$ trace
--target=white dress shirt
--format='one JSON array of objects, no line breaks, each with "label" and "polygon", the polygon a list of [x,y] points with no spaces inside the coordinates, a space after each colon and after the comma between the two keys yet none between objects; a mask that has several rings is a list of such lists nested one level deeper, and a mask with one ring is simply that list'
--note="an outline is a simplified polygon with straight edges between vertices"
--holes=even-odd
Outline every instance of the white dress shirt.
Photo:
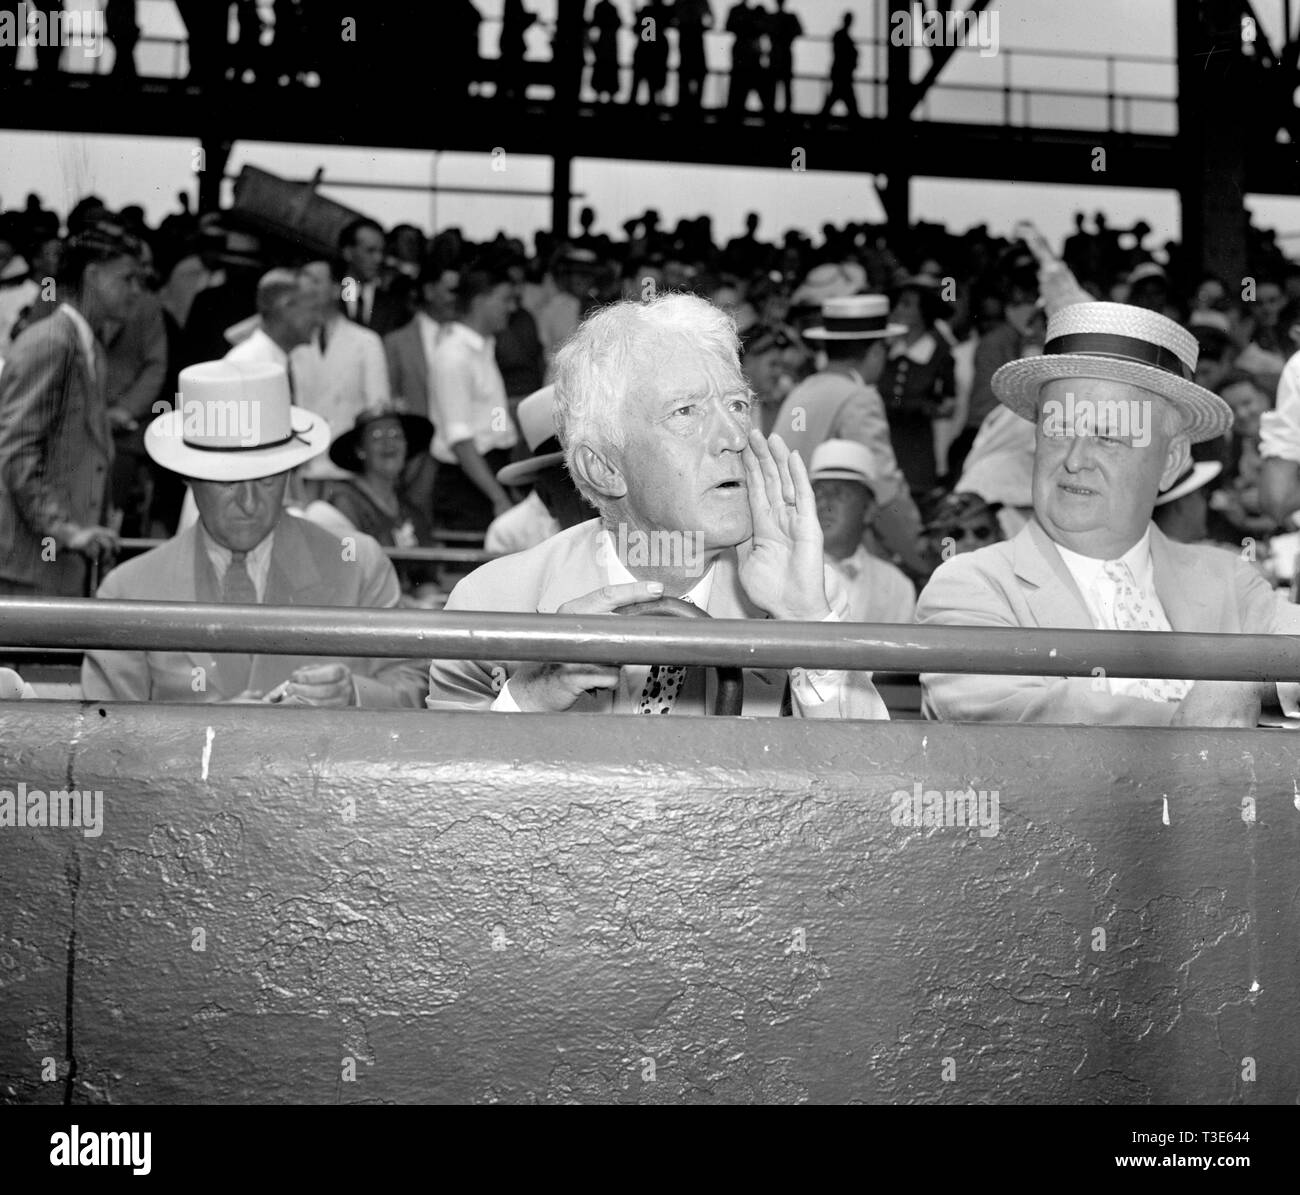
[{"label": "white dress shirt", "polygon": [[838,560],[827,557],[826,561],[844,577],[849,599],[849,621],[873,623],[913,623],[916,601],[915,587],[896,566],[872,554],[861,544],[851,556]]},{"label": "white dress shirt", "polygon": [[[1115,611],[1117,591],[1116,583],[1104,574],[1107,561],[1072,552],[1056,542],[1056,548],[1078,587],[1096,629],[1119,630]],[[1129,567],[1139,589],[1149,602],[1155,614],[1159,630],[1172,630],[1155,588],[1153,566],[1150,553],[1150,526],[1141,537],[1120,559]],[[1139,678],[1115,678],[1107,675],[1104,679],[1111,695],[1146,696],[1139,689]]]},{"label": "white dress shirt", "polygon": [[494,555],[505,555],[526,550],[557,534],[562,528],[534,490],[527,498],[493,520],[485,533],[484,550]]},{"label": "white dress shirt", "polygon": [[[293,350],[290,356],[295,381],[294,396],[297,404],[323,417],[329,425],[333,438],[351,428],[358,414],[366,408],[390,400],[391,394],[386,357],[381,338],[374,332],[338,315],[325,328],[326,346],[323,352],[318,338]],[[334,465],[325,453],[314,458],[302,467],[302,476],[311,479],[344,479],[352,475]]]},{"label": "white dress shirt", "polygon": [[1287,361],[1279,377],[1274,410],[1262,413],[1260,420],[1260,454],[1264,457],[1276,457],[1300,464],[1300,353],[1295,353]]},{"label": "white dress shirt", "polygon": [[427,390],[425,397],[426,403],[426,414],[432,423],[435,419],[435,406],[433,394],[434,362],[437,347],[446,329],[425,312],[421,310],[416,313],[415,319],[423,350],[426,368]]},{"label": "white dress shirt", "polygon": [[436,347],[430,378],[435,434],[432,444],[432,455],[443,464],[459,464],[452,446],[470,440],[480,454],[514,446],[517,440],[514,421],[510,416],[505,384],[495,359],[495,341],[457,321],[445,330]]},{"label": "white dress shirt", "polygon": [[[819,706],[840,701],[845,672],[841,670],[818,670],[792,669],[790,673],[792,707],[805,714]],[[644,665],[623,665],[620,670],[619,682],[614,692],[615,712],[636,713],[651,667]],[[632,584],[637,580],[627,569],[619,558],[612,535],[607,531],[602,539],[602,565],[610,585]],[[680,599],[706,611],[713,587],[714,569],[712,564],[699,581]],[[508,679],[490,708],[497,712],[522,712],[510,692]],[[875,716],[882,720],[889,718],[883,702],[878,698],[879,707]],[[841,622],[841,618],[833,611],[822,621]]]}]

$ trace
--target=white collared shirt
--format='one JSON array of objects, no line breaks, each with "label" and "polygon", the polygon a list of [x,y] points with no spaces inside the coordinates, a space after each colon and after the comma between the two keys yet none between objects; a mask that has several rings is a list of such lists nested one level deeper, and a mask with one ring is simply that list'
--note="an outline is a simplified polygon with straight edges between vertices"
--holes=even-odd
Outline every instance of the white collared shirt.
[{"label": "white collared shirt", "polygon": [[446,329],[424,311],[418,311],[415,318],[423,350],[428,382],[425,398],[427,415],[433,422],[435,415],[433,392],[434,360],[437,347]]},{"label": "white collared shirt", "polygon": [[452,446],[470,440],[480,454],[513,447],[518,440],[514,422],[510,416],[505,384],[495,358],[495,340],[480,334],[463,323],[455,322],[445,329],[436,347],[430,379],[435,434],[431,448],[433,457],[446,464],[459,464]]},{"label": "white collared shirt", "polygon": [[[1057,549],[1079,588],[1095,626],[1101,629],[1118,630],[1115,612],[1116,583],[1105,575],[1104,567],[1108,561],[1078,554],[1056,543]],[[1150,549],[1150,524],[1142,536],[1119,560],[1127,565],[1143,595],[1150,601],[1161,623],[1160,630],[1172,630],[1156,592]]]},{"label": "white collared shirt", "polygon": [[[247,553],[244,562],[260,602],[265,600],[270,567],[274,534],[273,530],[263,540]],[[233,553],[216,542],[199,521],[199,530],[207,557],[213,568],[219,589],[224,588],[225,577],[233,558]]]},{"label": "white collared shirt", "polygon": [[[326,347],[322,353],[319,338],[293,349],[290,358],[294,381],[294,398],[298,405],[322,417],[329,425],[332,438],[349,430],[362,410],[389,400],[391,396],[387,363],[382,340],[375,332],[340,316],[330,319],[325,331]],[[353,476],[332,463],[327,454],[321,454],[302,466],[302,476],[312,479],[342,479]]]},{"label": "white collared shirt", "polygon": [[826,562],[844,577],[849,601],[849,621],[873,623],[913,623],[916,601],[915,588],[902,571],[887,561],[875,556],[860,544],[851,556],[838,560],[826,556]]}]

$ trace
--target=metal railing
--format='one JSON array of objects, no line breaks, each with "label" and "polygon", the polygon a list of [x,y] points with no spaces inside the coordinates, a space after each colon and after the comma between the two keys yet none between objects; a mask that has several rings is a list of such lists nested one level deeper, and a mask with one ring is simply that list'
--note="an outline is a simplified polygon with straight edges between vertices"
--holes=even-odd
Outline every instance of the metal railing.
[{"label": "metal railing", "polygon": [[40,648],[238,652],[383,658],[521,660],[608,664],[682,664],[780,669],[800,667],[906,673],[941,672],[1090,677],[1100,668],[1110,677],[1270,681],[1300,679],[1300,636],[1003,628],[850,623],[839,624],[738,620],[688,621],[679,619],[391,609],[171,603],[136,601],[0,598],[0,639],[11,648]]},{"label": "metal railing", "polygon": [[[999,46],[997,54],[1002,69],[999,83],[934,83],[919,103],[920,117],[930,120],[935,99],[951,92],[955,98],[999,97],[1003,125],[1014,126],[1017,108],[1020,113],[1020,126],[1031,127],[1034,101],[1105,102],[1107,132],[1165,132],[1176,123],[1177,97],[1172,93],[1120,90],[1117,84],[1118,69],[1127,66],[1174,66],[1172,59],[1154,55],[1020,47],[1015,49]],[[1016,65],[1034,60],[1101,64],[1106,82],[1098,87],[1055,87],[1018,83],[1014,78]],[[884,60],[890,39],[873,37],[854,38],[866,67],[854,79],[864,115],[883,117],[886,113]],[[186,37],[142,35],[137,45],[170,47],[170,75],[140,75],[141,80],[180,78],[188,57]],[[723,111],[731,72],[710,68],[706,77],[707,111]],[[528,83],[546,83],[551,60],[535,56],[524,59]],[[1162,114],[1139,129],[1134,125],[1134,104],[1160,106]],[[792,78],[806,89],[827,86],[827,74],[802,71]],[[620,94],[630,93],[633,71],[630,61],[619,60]],[[669,69],[671,103],[675,106],[678,96],[678,58],[674,47]],[[991,119],[959,103],[950,119],[978,121]],[[731,35],[716,29],[706,39],[725,53],[730,46]],[[829,35],[805,34],[795,44],[824,46],[832,40]],[[497,59],[489,54],[481,57],[484,80],[495,77]],[[593,97],[587,82],[592,63],[583,63],[584,93]],[[102,57],[94,60],[94,71],[73,73],[101,74],[106,68]],[[814,110],[802,109],[796,115],[815,116]],[[484,18],[485,26],[500,23],[497,18]]]}]

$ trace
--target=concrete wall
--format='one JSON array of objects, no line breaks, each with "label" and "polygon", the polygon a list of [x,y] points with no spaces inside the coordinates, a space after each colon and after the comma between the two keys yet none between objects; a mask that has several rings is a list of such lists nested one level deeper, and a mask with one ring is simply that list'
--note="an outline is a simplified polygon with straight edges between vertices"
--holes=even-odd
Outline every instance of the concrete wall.
[{"label": "concrete wall", "polygon": [[[104,831],[0,827],[0,1100],[25,1102],[430,1101],[1295,1102],[1300,1091],[1300,807],[1294,739],[1282,732],[1194,732],[666,719],[400,714],[236,707],[160,708],[29,702],[0,705],[0,787],[103,789]],[[998,790],[999,830],[894,825],[890,792],[921,788]]]}]

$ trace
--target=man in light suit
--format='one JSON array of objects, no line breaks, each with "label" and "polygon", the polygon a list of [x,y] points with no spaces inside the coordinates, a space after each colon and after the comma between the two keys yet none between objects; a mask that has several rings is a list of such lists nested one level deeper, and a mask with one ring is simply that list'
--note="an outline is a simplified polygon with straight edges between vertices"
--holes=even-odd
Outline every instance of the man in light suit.
[{"label": "man in light suit", "polygon": [[[599,311],[582,324],[556,358],[556,422],[567,466],[581,493],[602,513],[600,518],[583,522],[524,552],[487,563],[455,587],[446,609],[602,614],[663,596],[683,599],[717,618],[837,622],[847,617],[847,599],[839,579],[825,566],[813,492],[802,461],[776,437],[769,443],[750,427],[750,395],[740,371],[734,320],[702,298],[671,293],[645,303],[622,302]],[[609,666],[501,661],[437,661],[430,671],[430,708],[536,712],[703,713],[711,696],[701,668]],[[788,684],[790,710],[796,717],[888,717],[867,673],[745,670],[744,713],[778,715]]]},{"label": "man in light suit", "polygon": [[[951,558],[936,571],[917,604],[920,624],[1274,634],[1300,634],[1300,609],[1275,593],[1249,563],[1222,549],[1174,543],[1150,523],[1157,495],[1177,484],[1190,459],[1190,444],[1222,435],[1232,424],[1232,411],[1222,399],[1194,383],[1198,344],[1192,335],[1162,315],[1127,305],[1085,302],[1065,306],[1050,317],[1043,355],[1008,363],[995,373],[992,386],[1000,402],[1037,426],[1033,479],[1034,518],[1013,540]],[[1099,674],[1089,678],[928,674],[922,677],[927,715],[943,719],[1161,726],[1255,726],[1262,702],[1276,696],[1291,713],[1294,685],[1116,678]]]},{"label": "man in light suit", "polygon": [[121,225],[97,220],[70,241],[60,276],[61,302],[53,313],[18,335],[0,373],[0,594],[85,596],[87,562],[116,548],[116,533],[105,524],[113,446],[112,430],[119,414],[128,423],[130,416],[107,408],[108,363],[101,335],[109,320],[126,320],[141,297],[142,246]]},{"label": "man in light suit", "polygon": [[[145,447],[155,462],[189,478],[199,513],[199,521],[163,545],[110,572],[99,590],[99,598],[188,602],[388,608],[399,606],[400,588],[392,566],[375,540],[360,534],[345,541],[309,521],[283,513],[283,494],[290,470],[329,447],[330,431],[323,418],[291,404],[285,369],[273,363],[217,361],[182,370],[177,409],[157,418],[146,431]],[[418,707],[425,694],[426,661],[305,657],[274,654],[214,653],[196,648],[191,652],[93,651],[86,654],[82,674],[83,695],[90,700],[198,702],[280,702],[321,706]]]}]

